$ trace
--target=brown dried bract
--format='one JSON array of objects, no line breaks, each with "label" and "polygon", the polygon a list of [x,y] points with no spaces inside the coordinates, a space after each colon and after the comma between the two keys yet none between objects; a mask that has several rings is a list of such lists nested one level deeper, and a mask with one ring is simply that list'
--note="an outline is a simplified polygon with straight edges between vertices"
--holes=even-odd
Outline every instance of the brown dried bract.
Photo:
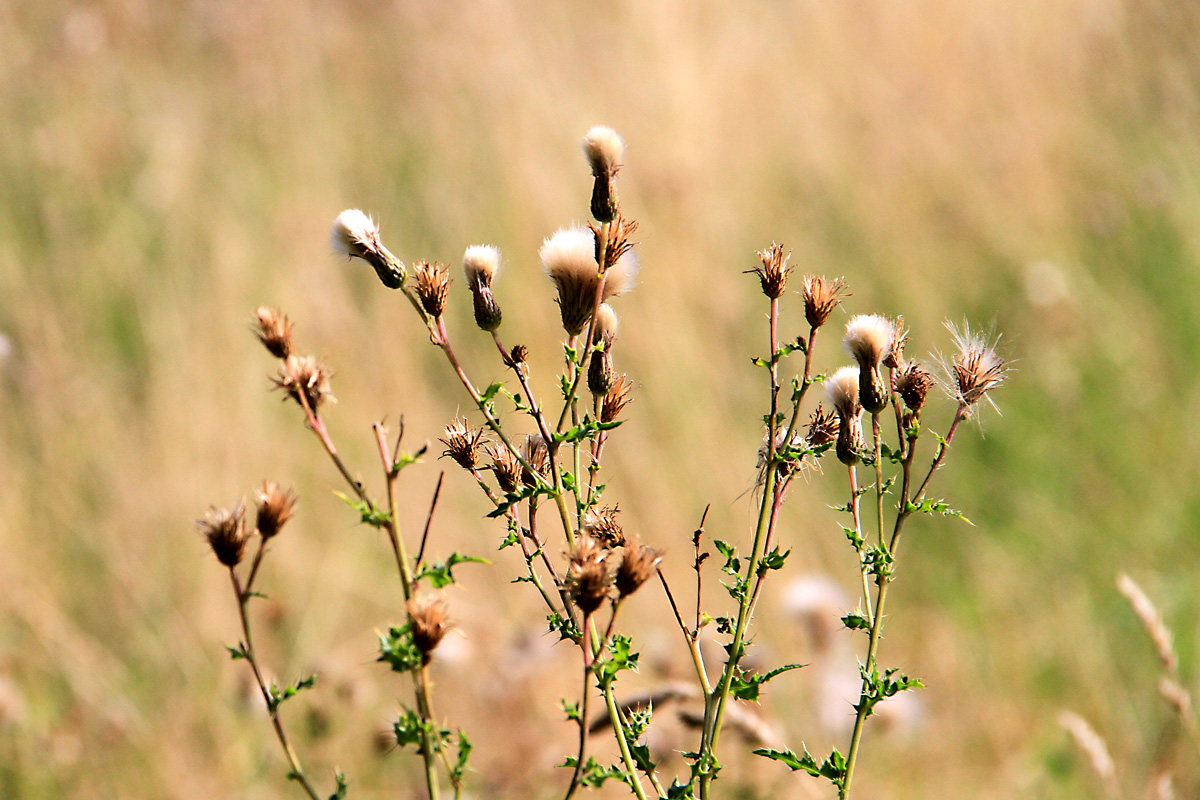
[{"label": "brown dried bract", "polygon": [[412,627],[413,643],[421,653],[423,664],[428,664],[433,652],[453,625],[448,618],[446,602],[441,597],[430,594],[422,594],[414,597],[408,602],[407,607]]},{"label": "brown dried bract", "polygon": [[220,563],[230,568],[236,567],[243,560],[247,541],[249,537],[244,525],[244,508],[241,502],[231,509],[218,509],[212,506],[204,519],[196,522],[198,528],[204,536]]},{"label": "brown dried bract", "polygon": [[439,262],[418,261],[413,267],[413,274],[414,288],[423,308],[428,315],[436,319],[444,313],[448,298],[448,288],[452,282],[448,268]]},{"label": "brown dried bract", "polygon": [[792,268],[787,264],[791,253],[785,254],[781,244],[773,243],[767,250],[756,252],[761,261],[761,266],[750,271],[759,276],[763,293],[768,297],[774,300],[782,296],[785,290],[788,278]]},{"label": "brown dried bract", "polygon": [[819,328],[825,324],[834,310],[844,298],[851,296],[845,289],[844,281],[840,278],[832,279],[815,275],[805,275],[803,293],[806,318],[812,329]]},{"label": "brown dried bract", "polygon": [[293,345],[291,330],[291,324],[288,318],[277,311],[266,306],[260,306],[256,311],[256,322],[252,329],[258,339],[271,354],[280,359],[285,359],[292,353]]},{"label": "brown dried bract", "polygon": [[586,617],[595,612],[608,597],[612,583],[612,576],[607,562],[611,552],[602,547],[596,540],[589,536],[584,535],[579,538],[575,553],[570,556],[567,579],[571,597]]},{"label": "brown dried bract", "polygon": [[654,548],[638,543],[630,542],[626,544],[623,559],[617,570],[615,583],[619,596],[623,598],[632,594],[654,575],[662,559],[662,553]]},{"label": "brown dried bract", "polygon": [[469,471],[474,471],[478,469],[482,448],[487,442],[484,429],[472,429],[468,427],[465,419],[456,418],[452,423],[444,428],[444,436],[439,440],[448,448],[443,452],[443,456],[452,458],[458,465]]},{"label": "brown dried bract", "polygon": [[262,487],[256,494],[256,527],[263,540],[273,538],[294,515],[298,497],[292,489],[285,490],[274,481],[264,481]]},{"label": "brown dried bract", "polygon": [[311,356],[300,357],[291,354],[284,362],[277,377],[272,378],[276,387],[284,392],[287,396],[303,406],[307,404],[308,409],[315,413],[326,399],[334,399],[329,386],[333,372]]}]

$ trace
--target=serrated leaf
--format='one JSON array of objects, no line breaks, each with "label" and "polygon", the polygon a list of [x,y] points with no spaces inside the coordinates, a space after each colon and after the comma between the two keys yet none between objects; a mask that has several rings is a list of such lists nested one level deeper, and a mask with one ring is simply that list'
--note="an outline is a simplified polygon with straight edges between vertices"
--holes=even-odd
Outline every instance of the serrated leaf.
[{"label": "serrated leaf", "polygon": [[870,628],[870,624],[866,617],[856,613],[851,613],[840,618],[846,628],[853,630],[864,630]]},{"label": "serrated leaf", "polygon": [[453,551],[444,561],[424,565],[421,570],[414,578],[414,583],[418,583],[424,579],[428,579],[433,588],[443,588],[456,582],[453,573],[453,568],[459,564],[470,563],[490,564],[491,562],[484,558],[465,555]]},{"label": "serrated leaf", "polygon": [[360,522],[376,528],[381,528],[387,525],[391,520],[390,515],[385,511],[369,503],[351,497],[334,489],[333,494],[358,512],[360,516]]}]

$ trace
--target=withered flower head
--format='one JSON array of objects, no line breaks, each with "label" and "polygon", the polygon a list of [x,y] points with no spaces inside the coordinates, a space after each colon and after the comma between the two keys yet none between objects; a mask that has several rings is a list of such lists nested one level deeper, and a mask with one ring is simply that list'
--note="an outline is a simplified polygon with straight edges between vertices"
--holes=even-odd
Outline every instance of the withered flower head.
[{"label": "withered flower head", "polygon": [[792,269],[788,264],[790,253],[785,254],[782,245],[774,243],[766,250],[756,252],[761,261],[761,266],[750,271],[759,276],[763,293],[772,300],[777,299],[783,295],[789,275]]},{"label": "withered flower head", "polygon": [[478,468],[482,448],[487,442],[483,428],[473,429],[469,428],[465,419],[455,418],[453,422],[444,428],[444,436],[440,440],[448,448],[443,452],[443,457],[449,457],[465,470],[474,471]]},{"label": "withered flower head", "polygon": [[990,390],[1002,384],[1006,377],[1008,369],[1005,363],[996,352],[999,336],[989,337],[971,331],[965,321],[961,329],[948,322],[946,326],[951,333],[956,350],[944,367],[948,377],[947,387],[949,395],[962,406],[971,406],[985,398]]},{"label": "withered flower head", "polygon": [[253,328],[253,332],[266,349],[277,358],[285,359],[291,354],[293,346],[291,331],[291,324],[287,317],[277,311],[266,306],[260,306],[256,311],[256,322]]},{"label": "withered flower head", "polygon": [[196,521],[196,525],[204,536],[220,563],[230,568],[236,567],[243,559],[248,538],[244,522],[244,508],[241,501],[231,509],[219,509],[212,507],[207,513],[205,519]]},{"label": "withered flower head", "polygon": [[448,288],[451,282],[450,274],[448,268],[439,262],[418,261],[414,266],[414,288],[424,310],[431,317],[437,320],[444,312],[448,297]]},{"label": "withered flower head", "polygon": [[601,403],[600,422],[609,423],[616,421],[624,407],[632,400],[631,393],[633,386],[632,381],[624,374],[620,374],[614,381],[612,386],[604,396]]},{"label": "withered flower head", "polygon": [[330,379],[334,373],[311,356],[300,357],[293,354],[285,360],[277,377],[271,378],[276,387],[285,392],[287,396],[303,406],[307,404],[308,409],[315,413],[326,399],[334,400],[330,389]]},{"label": "withered flower head", "polygon": [[612,576],[607,561],[610,553],[589,536],[581,535],[575,553],[569,556],[567,581],[572,599],[581,610],[585,617],[591,615],[608,597],[612,581]]},{"label": "withered flower head", "polygon": [[285,490],[274,481],[264,481],[261,488],[256,493],[256,527],[263,540],[273,538],[294,515],[298,498],[293,489]]},{"label": "withered flower head", "polygon": [[806,440],[809,447],[814,448],[836,441],[838,425],[836,414],[824,411],[823,406],[819,403],[810,417],[807,428]]},{"label": "withered flower head", "polygon": [[891,344],[882,361],[883,365],[894,370],[903,370],[905,366],[904,348],[908,338],[909,333],[904,324],[904,316],[897,316],[892,322]]},{"label": "withered flower head", "polygon": [[621,526],[617,521],[617,516],[619,512],[619,505],[613,505],[589,510],[585,513],[583,531],[601,545],[610,549],[621,546],[625,543],[625,537]]},{"label": "withered flower head", "polygon": [[615,583],[619,597],[624,598],[634,593],[648,580],[654,575],[662,559],[662,552],[640,543],[629,542],[625,545],[623,558],[616,572]]},{"label": "withered flower head", "polygon": [[491,469],[501,490],[507,494],[515,492],[521,487],[523,468],[520,462],[508,448],[501,444],[490,443],[482,449],[492,459]]},{"label": "withered flower head", "polygon": [[[521,455],[530,466],[543,478],[548,480],[550,469],[549,450],[545,439],[538,433],[526,435],[521,447]],[[535,477],[522,467],[522,479],[526,486],[535,486],[537,482]]]},{"label": "withered flower head", "polygon": [[615,178],[620,169],[624,152],[624,143],[620,136],[612,129],[604,126],[596,126],[589,130],[583,141],[583,149],[591,168],[594,180],[590,209],[595,219],[601,222],[608,222],[613,219],[617,211],[618,204]]},{"label": "withered flower head", "polygon": [[859,402],[859,369],[855,367],[842,367],[826,380],[826,399],[833,406],[838,417],[838,433],[835,452],[842,463],[851,466],[857,462],[858,452],[862,443],[861,416],[862,407]]},{"label": "withered flower head", "polygon": [[935,383],[935,377],[919,363],[913,362],[895,377],[895,388],[907,408],[914,412],[919,412],[925,403],[928,393]]},{"label": "withered flower head", "polygon": [[484,331],[494,331],[500,326],[502,319],[501,310],[493,295],[491,284],[500,267],[501,260],[499,250],[491,246],[476,245],[467,248],[463,263],[465,276],[472,295],[475,320],[478,326]]},{"label": "withered flower head", "polygon": [[805,276],[802,294],[804,298],[806,319],[813,330],[825,324],[834,310],[844,298],[851,295],[845,291],[845,284],[841,278],[833,279],[810,274]]},{"label": "withered flower head", "polygon": [[441,597],[431,594],[418,594],[407,603],[407,609],[411,622],[413,642],[422,655],[422,664],[428,664],[433,652],[453,625],[448,618],[446,601]]},{"label": "withered flower head", "polygon": [[381,243],[378,228],[370,217],[358,209],[349,209],[342,212],[335,220],[331,229],[330,240],[331,247],[340,254],[365,260],[372,266],[382,283],[389,288],[396,289],[402,287],[405,279],[405,266],[389,252]]},{"label": "withered flower head", "polygon": [[892,346],[893,326],[887,318],[879,315],[857,315],[851,319],[847,325],[844,343],[845,350],[859,363],[859,401],[868,413],[876,414],[886,408],[889,396],[880,371],[880,365]]},{"label": "withered flower head", "polygon": [[611,345],[616,336],[620,322],[615,312],[609,304],[603,302],[597,311],[595,325],[594,344],[601,345],[605,350]]},{"label": "withered flower head", "polygon": [[509,355],[509,360],[513,366],[518,366],[523,369],[527,369],[527,365],[529,349],[526,345],[520,344],[513,347]]}]

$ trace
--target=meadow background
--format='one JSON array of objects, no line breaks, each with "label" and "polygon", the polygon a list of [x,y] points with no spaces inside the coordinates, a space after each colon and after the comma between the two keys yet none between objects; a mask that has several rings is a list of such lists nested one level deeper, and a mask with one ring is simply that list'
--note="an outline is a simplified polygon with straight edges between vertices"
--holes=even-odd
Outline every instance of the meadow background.
[{"label": "meadow background", "polygon": [[[1176,763],[1179,797],[1197,796],[1200,779],[1155,692],[1156,656],[1113,584],[1120,569],[1142,582],[1175,630],[1188,685],[1198,689],[1200,457],[1200,5],[1186,0],[942,0],[760,3],[206,2],[0,2],[0,746],[0,796],[18,798],[295,798],[241,665],[224,654],[238,624],[225,576],[191,526],[210,504],[230,504],[267,476],[298,487],[302,510],[268,559],[257,618],[264,656],[283,680],[320,670],[319,688],[284,707],[311,775],[346,769],[356,797],[417,796],[415,758],[375,747],[376,734],[410,690],[374,660],[375,632],[403,614],[386,544],[329,493],[338,479],[294,409],[267,391],[272,362],[247,332],[254,306],[275,304],[294,318],[301,347],[322,354],[337,372],[330,427],[350,462],[377,484],[370,422],[404,413],[411,443],[431,439],[468,401],[400,297],[381,288],[367,267],[332,257],[327,225],[346,206],[369,211],[397,256],[457,262],[467,244],[496,243],[508,261],[497,285],[506,342],[528,342],[544,397],[551,397],[560,326],[535,255],[544,235],[586,217],[590,179],[577,142],[591,124],[613,125],[629,143],[621,187],[625,211],[640,221],[641,286],[621,302],[617,364],[638,382],[636,401],[608,453],[609,497],[685,583],[690,533],[706,503],[713,535],[747,541],[764,380],[747,358],[765,350],[765,305],[749,269],[772,239],[786,244],[798,269],[847,277],[851,312],[903,313],[913,329],[911,354],[946,348],[945,318],[995,324],[1018,368],[977,430],[964,431],[936,488],[977,524],[928,519],[910,533],[882,658],[926,679],[919,719],[905,735],[871,736],[855,784],[864,798],[1094,798],[1099,788],[1055,719],[1062,708],[1080,711],[1110,741],[1127,797],[1142,797],[1153,773]],[[446,462],[430,461],[405,473],[406,522],[418,525],[441,468],[448,470],[432,546],[492,557],[493,566],[463,566],[450,606],[464,633],[446,642],[435,670],[438,709],[477,741],[472,786],[480,797],[555,797],[574,734],[556,705],[575,691],[575,659],[544,637],[535,593],[508,583],[520,566],[471,485]],[[771,661],[814,661],[814,640],[789,603],[795,577],[829,576],[852,598],[856,568],[832,510],[845,492],[836,471],[799,489],[784,513],[784,542],[796,552],[763,601],[761,648]],[[815,666],[773,682],[762,707],[795,748],[826,749]],[[682,643],[656,590],[632,601],[645,662],[639,687],[682,671]],[[473,329],[461,279],[448,314],[467,368],[484,384],[504,376],[488,340]],[[733,760],[723,792],[756,796],[733,775],[753,776],[764,796],[824,796],[777,765]],[[829,335],[819,368],[841,364]],[[803,314],[794,294],[786,306],[797,334]]]}]

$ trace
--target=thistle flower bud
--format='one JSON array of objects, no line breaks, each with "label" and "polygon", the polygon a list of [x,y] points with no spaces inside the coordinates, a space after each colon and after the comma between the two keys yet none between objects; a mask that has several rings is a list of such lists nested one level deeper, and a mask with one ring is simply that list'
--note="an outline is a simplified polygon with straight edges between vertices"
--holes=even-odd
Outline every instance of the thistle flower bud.
[{"label": "thistle flower bud", "polygon": [[859,400],[859,368],[847,366],[839,369],[825,381],[827,401],[834,407],[839,422],[836,449],[837,456],[842,463],[851,466],[857,462],[858,454],[862,444],[862,436],[860,415],[862,410]]},{"label": "thistle flower bud", "polygon": [[264,540],[268,540],[278,534],[282,528],[294,515],[298,497],[292,489],[285,490],[278,484],[272,481],[264,481],[260,490],[256,491],[256,527],[259,534]]},{"label": "thistle flower bud", "polygon": [[349,209],[342,212],[334,221],[330,236],[330,243],[334,251],[352,258],[358,257],[370,264],[383,284],[388,288],[397,289],[403,286],[405,278],[405,266],[389,252],[381,243],[378,228],[370,217],[358,209]]},{"label": "thistle flower bud", "polygon": [[[542,435],[537,433],[527,435],[521,447],[521,455],[530,466],[544,479],[548,479],[550,468],[549,451],[546,441]],[[526,486],[533,487],[537,485],[536,477],[522,466],[522,481]]]},{"label": "thistle flower bud", "polygon": [[935,383],[933,375],[926,369],[918,363],[914,362],[896,376],[895,381],[895,389],[902,399],[906,407],[915,413],[920,412],[926,400],[928,393]]},{"label": "thistle flower bud", "polygon": [[271,378],[276,387],[284,392],[286,396],[315,413],[326,399],[334,400],[330,387],[331,370],[311,356],[300,357],[293,354],[288,356],[281,367],[278,376]]},{"label": "thistle flower bud", "polygon": [[759,276],[763,293],[769,298],[773,300],[777,299],[783,295],[791,269],[788,265],[790,253],[784,254],[782,245],[773,243],[767,250],[757,252],[762,264],[751,271]]},{"label": "thistle flower bud", "polygon": [[625,374],[621,374],[614,381],[612,386],[604,396],[601,403],[600,422],[609,423],[616,421],[625,406],[632,401],[631,392],[633,385]]},{"label": "thistle flower bud", "polygon": [[414,289],[423,308],[428,315],[434,319],[441,317],[445,310],[448,298],[448,288],[452,281],[447,267],[439,262],[418,261],[414,266]]},{"label": "thistle flower bud", "polygon": [[844,343],[845,350],[859,363],[859,401],[868,413],[877,414],[887,407],[889,394],[882,378],[880,367],[892,344],[893,327],[890,321],[879,315],[857,315],[851,319],[847,325]]},{"label": "thistle flower bud", "polygon": [[571,597],[586,617],[594,613],[608,597],[612,581],[612,577],[607,561],[610,553],[589,536],[584,535],[579,538],[575,553],[569,556],[569,564],[567,572],[567,581]]},{"label": "thistle flower bud", "polygon": [[231,509],[219,509],[212,507],[207,513],[205,519],[196,521],[197,527],[205,537],[212,550],[220,563],[232,569],[243,560],[248,537],[244,522],[244,508],[241,501]]},{"label": "thistle flower bud", "polygon": [[621,167],[625,147],[622,139],[613,129],[602,126],[595,126],[588,131],[583,141],[583,149],[590,165],[594,179],[590,208],[593,217],[600,222],[610,222],[616,214],[618,203],[615,178]]},{"label": "thistle flower bud", "polygon": [[285,359],[291,354],[293,346],[291,331],[291,324],[287,317],[277,311],[266,306],[261,306],[255,311],[256,323],[252,329],[258,339],[271,354],[280,359]]},{"label": "thistle flower bud", "polygon": [[482,446],[486,444],[485,431],[481,428],[472,430],[468,427],[465,419],[455,418],[453,422],[444,428],[444,437],[438,440],[447,446],[442,457],[449,457],[464,469],[472,472],[478,469]]},{"label": "thistle flower bud", "polygon": [[621,526],[617,521],[617,516],[619,512],[619,505],[588,510],[584,517],[583,531],[601,545],[610,549],[622,546],[625,542],[625,537]]},{"label": "thistle flower bud", "polygon": [[802,294],[804,298],[806,318],[812,329],[820,328],[827,322],[833,311],[849,293],[845,292],[845,284],[841,278],[833,279],[815,275],[805,275]]},{"label": "thistle flower bud", "polygon": [[[573,227],[560,230],[544,241],[539,256],[544,269],[556,286],[563,327],[569,336],[576,336],[586,328],[596,306],[601,278],[596,253],[596,240],[594,232],[586,228]],[[609,269],[604,278],[603,301],[630,290],[637,272],[637,258],[632,252],[624,252]]]},{"label": "thistle flower bud", "polygon": [[486,331],[494,331],[500,326],[502,318],[501,310],[494,298],[491,287],[492,281],[499,270],[501,261],[499,249],[491,246],[476,245],[467,248],[463,262],[464,271],[468,286],[472,294],[475,319],[478,327]]},{"label": "thistle flower bud", "polygon": [[419,594],[408,601],[407,609],[411,623],[413,643],[422,655],[422,664],[426,665],[430,662],[432,654],[447,633],[453,626],[447,615],[447,605],[443,598],[430,594]]},{"label": "thistle flower bud", "polygon": [[634,593],[648,580],[653,576],[662,560],[662,553],[655,549],[639,543],[629,542],[625,545],[623,558],[616,572],[615,583],[619,597],[624,598]]},{"label": "thistle flower bud", "polygon": [[943,365],[947,375],[947,390],[951,397],[964,407],[972,406],[986,397],[989,391],[1003,383],[1009,370],[995,350],[999,337],[988,337],[971,331],[965,322],[960,330],[952,324],[947,322],[946,327],[951,332],[956,350],[949,362]]},{"label": "thistle flower bud", "polygon": [[501,490],[507,494],[516,492],[521,487],[523,468],[521,463],[508,448],[500,444],[490,443],[484,447],[484,452],[492,459],[491,469]]}]

